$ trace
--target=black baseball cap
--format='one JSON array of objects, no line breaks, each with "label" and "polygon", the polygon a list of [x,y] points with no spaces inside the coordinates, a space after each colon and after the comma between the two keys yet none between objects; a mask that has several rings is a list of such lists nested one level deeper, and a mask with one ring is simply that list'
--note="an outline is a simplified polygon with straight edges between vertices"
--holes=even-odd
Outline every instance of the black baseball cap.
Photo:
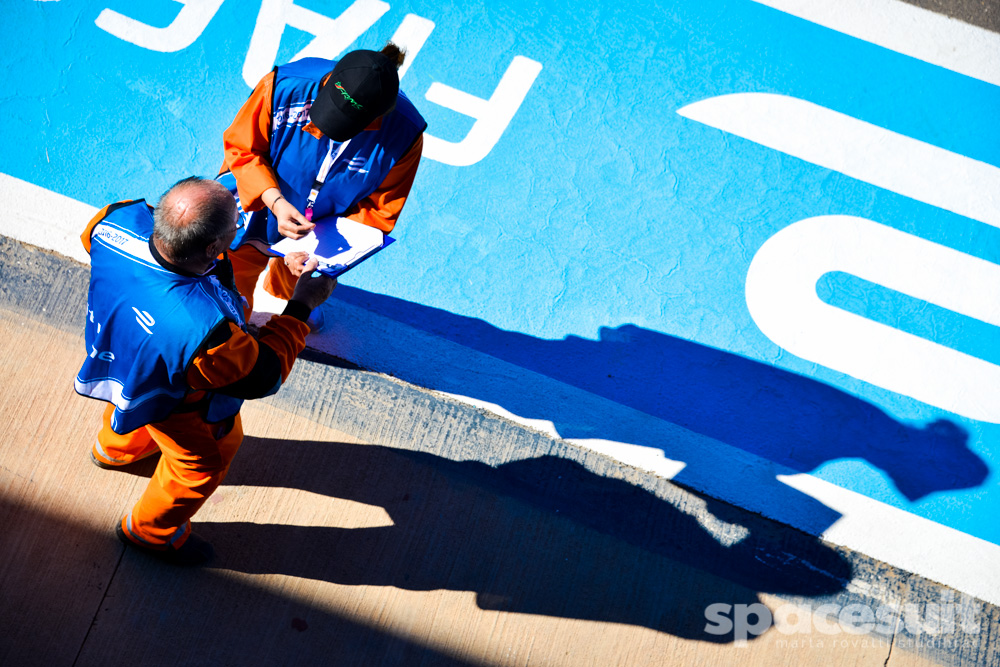
[{"label": "black baseball cap", "polygon": [[346,54],[337,64],[313,103],[310,112],[310,120],[323,134],[336,141],[345,141],[355,136],[377,118],[394,108],[399,90],[399,81],[396,64],[383,54],[374,51],[358,50]]}]

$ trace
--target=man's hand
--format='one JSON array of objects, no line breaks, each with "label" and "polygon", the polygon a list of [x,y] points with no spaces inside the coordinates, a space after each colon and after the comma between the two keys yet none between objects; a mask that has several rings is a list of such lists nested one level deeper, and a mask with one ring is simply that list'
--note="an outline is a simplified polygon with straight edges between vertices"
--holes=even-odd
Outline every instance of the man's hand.
[{"label": "man's hand", "polygon": [[307,235],[316,225],[310,222],[290,203],[283,197],[282,197],[272,204],[271,210],[277,221],[278,230],[283,236],[293,239],[300,239]]},{"label": "man's hand", "polygon": [[318,261],[310,258],[302,267],[302,271],[294,289],[292,299],[301,302],[311,309],[315,309],[324,302],[331,294],[337,283],[336,279],[321,274],[317,277],[312,277],[312,273],[318,265]]},{"label": "man's hand", "polygon": [[302,276],[305,271],[310,259],[309,253],[305,252],[292,252],[284,255],[284,262],[286,266],[293,275],[297,277]]}]

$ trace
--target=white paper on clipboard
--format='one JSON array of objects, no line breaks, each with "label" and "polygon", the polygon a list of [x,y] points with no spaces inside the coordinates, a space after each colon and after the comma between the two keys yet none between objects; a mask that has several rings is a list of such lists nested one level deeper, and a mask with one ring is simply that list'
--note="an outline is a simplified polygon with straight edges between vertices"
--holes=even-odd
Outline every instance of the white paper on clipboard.
[{"label": "white paper on clipboard", "polygon": [[306,252],[319,261],[319,270],[330,275],[338,275],[362,261],[372,254],[393,241],[380,230],[346,218],[339,217],[334,220],[325,220],[316,226],[307,236],[297,240],[286,238],[271,246],[271,250],[283,256],[295,252]]}]

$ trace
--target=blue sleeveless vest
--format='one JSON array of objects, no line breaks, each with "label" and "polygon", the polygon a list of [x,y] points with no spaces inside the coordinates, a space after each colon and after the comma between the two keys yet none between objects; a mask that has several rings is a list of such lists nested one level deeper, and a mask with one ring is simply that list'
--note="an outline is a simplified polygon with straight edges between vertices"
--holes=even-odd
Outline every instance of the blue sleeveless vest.
[{"label": "blue sleeveless vest", "polygon": [[[329,146],[329,138],[319,139],[301,129],[310,122],[309,110],[320,89],[320,80],[336,66],[336,61],[314,58],[307,58],[276,68],[273,90],[270,156],[283,196],[303,213],[309,193]],[[323,218],[342,215],[359,201],[377,189],[393,167],[428,125],[407,97],[400,91],[395,109],[382,118],[380,130],[363,131],[351,139],[330,172],[314,206],[313,222],[321,222]],[[249,241],[262,250],[281,239],[274,216],[266,209],[251,214],[243,213],[244,227],[232,244],[233,250]],[[238,198],[235,177],[227,171],[218,178]]]},{"label": "blue sleeveless vest", "polygon": [[[82,395],[110,402],[115,406],[110,426],[120,435],[166,418],[190,391],[185,378],[190,363],[214,328],[227,319],[245,328],[239,294],[222,285],[215,276],[186,277],[167,270],[154,259],[147,245],[153,229],[152,209],[142,200],[110,207],[103,220],[94,227],[91,237],[91,270],[85,338],[87,357],[75,380],[75,390]],[[213,423],[238,414],[243,400],[209,393],[206,421]]]}]

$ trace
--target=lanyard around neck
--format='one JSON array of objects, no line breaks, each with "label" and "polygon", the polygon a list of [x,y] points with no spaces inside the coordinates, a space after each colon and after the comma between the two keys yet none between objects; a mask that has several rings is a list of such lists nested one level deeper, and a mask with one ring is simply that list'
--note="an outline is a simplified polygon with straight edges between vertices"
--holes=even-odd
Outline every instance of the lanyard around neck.
[{"label": "lanyard around neck", "polygon": [[326,180],[333,165],[344,151],[350,140],[342,142],[336,142],[330,139],[327,152],[321,165],[318,173],[315,179],[305,206],[304,216],[308,221],[312,221],[313,211],[320,190]]}]

